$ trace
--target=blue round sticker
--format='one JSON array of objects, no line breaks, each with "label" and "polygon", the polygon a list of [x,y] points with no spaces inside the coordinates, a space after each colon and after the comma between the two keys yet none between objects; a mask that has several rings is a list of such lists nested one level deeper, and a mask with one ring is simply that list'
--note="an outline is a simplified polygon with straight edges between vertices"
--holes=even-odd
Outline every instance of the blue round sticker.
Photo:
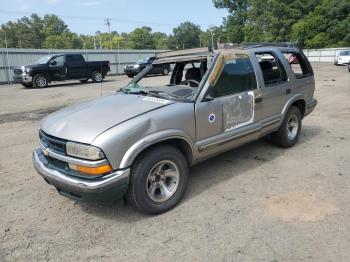
[{"label": "blue round sticker", "polygon": [[216,118],[215,113],[214,115],[213,113],[209,115],[208,119],[210,123],[216,122],[215,121]]}]

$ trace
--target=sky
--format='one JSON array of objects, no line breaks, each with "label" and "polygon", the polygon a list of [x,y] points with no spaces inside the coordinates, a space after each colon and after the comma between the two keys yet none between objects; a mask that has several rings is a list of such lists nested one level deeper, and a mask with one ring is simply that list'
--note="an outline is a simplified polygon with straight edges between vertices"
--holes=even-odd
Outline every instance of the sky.
[{"label": "sky", "polygon": [[157,31],[164,32],[168,34],[172,33],[172,28],[178,26],[181,22],[190,21],[200,26],[202,30],[206,30],[210,25],[221,25],[223,18],[227,16],[227,11],[223,9],[216,9],[211,0],[110,0],[0,0],[0,24],[4,23],[10,20],[14,21],[24,16],[28,16],[32,13],[36,13],[41,16],[48,13],[60,16],[68,25],[70,30],[79,34],[92,34],[99,30],[103,32],[108,30],[104,22],[104,18],[111,18],[111,30],[119,32],[131,32],[134,28],[146,25],[152,27],[153,31]]}]

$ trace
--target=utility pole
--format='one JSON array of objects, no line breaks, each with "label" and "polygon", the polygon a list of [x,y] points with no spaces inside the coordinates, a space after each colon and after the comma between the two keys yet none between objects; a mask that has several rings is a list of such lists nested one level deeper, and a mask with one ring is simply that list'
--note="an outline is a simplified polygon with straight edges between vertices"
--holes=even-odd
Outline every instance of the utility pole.
[{"label": "utility pole", "polygon": [[105,23],[108,27],[109,34],[110,46],[111,51],[112,49],[112,41],[110,28],[111,24],[111,20],[110,18],[107,18],[103,20],[107,23]]},{"label": "utility pole", "polygon": [[96,42],[95,35],[93,35],[93,36],[94,49],[96,50]]}]

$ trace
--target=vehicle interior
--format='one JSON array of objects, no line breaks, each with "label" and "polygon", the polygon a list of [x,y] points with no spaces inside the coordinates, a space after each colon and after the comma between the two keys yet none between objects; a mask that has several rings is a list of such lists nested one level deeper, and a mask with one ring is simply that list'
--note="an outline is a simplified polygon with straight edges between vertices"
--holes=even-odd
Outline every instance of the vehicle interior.
[{"label": "vehicle interior", "polygon": [[161,67],[169,63],[172,70],[172,73],[167,76],[158,77],[158,82],[156,87],[153,81],[152,85],[149,77],[145,75],[137,81],[135,81],[139,87],[144,88],[148,88],[152,90],[164,93],[181,98],[187,98],[193,95],[199,86],[208,68],[208,61],[207,57],[199,57],[201,58],[183,59],[163,62],[161,61],[156,61],[146,72],[154,67],[160,66]]}]

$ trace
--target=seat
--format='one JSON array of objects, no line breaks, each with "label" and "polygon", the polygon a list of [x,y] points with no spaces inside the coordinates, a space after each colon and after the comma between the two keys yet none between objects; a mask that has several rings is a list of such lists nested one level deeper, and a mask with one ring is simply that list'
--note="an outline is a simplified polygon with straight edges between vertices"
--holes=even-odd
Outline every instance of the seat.
[{"label": "seat", "polygon": [[[198,82],[199,84],[201,81],[201,73],[199,68],[190,68],[186,71],[185,78],[185,82],[189,80],[193,80]],[[192,87],[197,87],[199,86],[195,83],[190,81],[190,82],[187,83]]]}]

